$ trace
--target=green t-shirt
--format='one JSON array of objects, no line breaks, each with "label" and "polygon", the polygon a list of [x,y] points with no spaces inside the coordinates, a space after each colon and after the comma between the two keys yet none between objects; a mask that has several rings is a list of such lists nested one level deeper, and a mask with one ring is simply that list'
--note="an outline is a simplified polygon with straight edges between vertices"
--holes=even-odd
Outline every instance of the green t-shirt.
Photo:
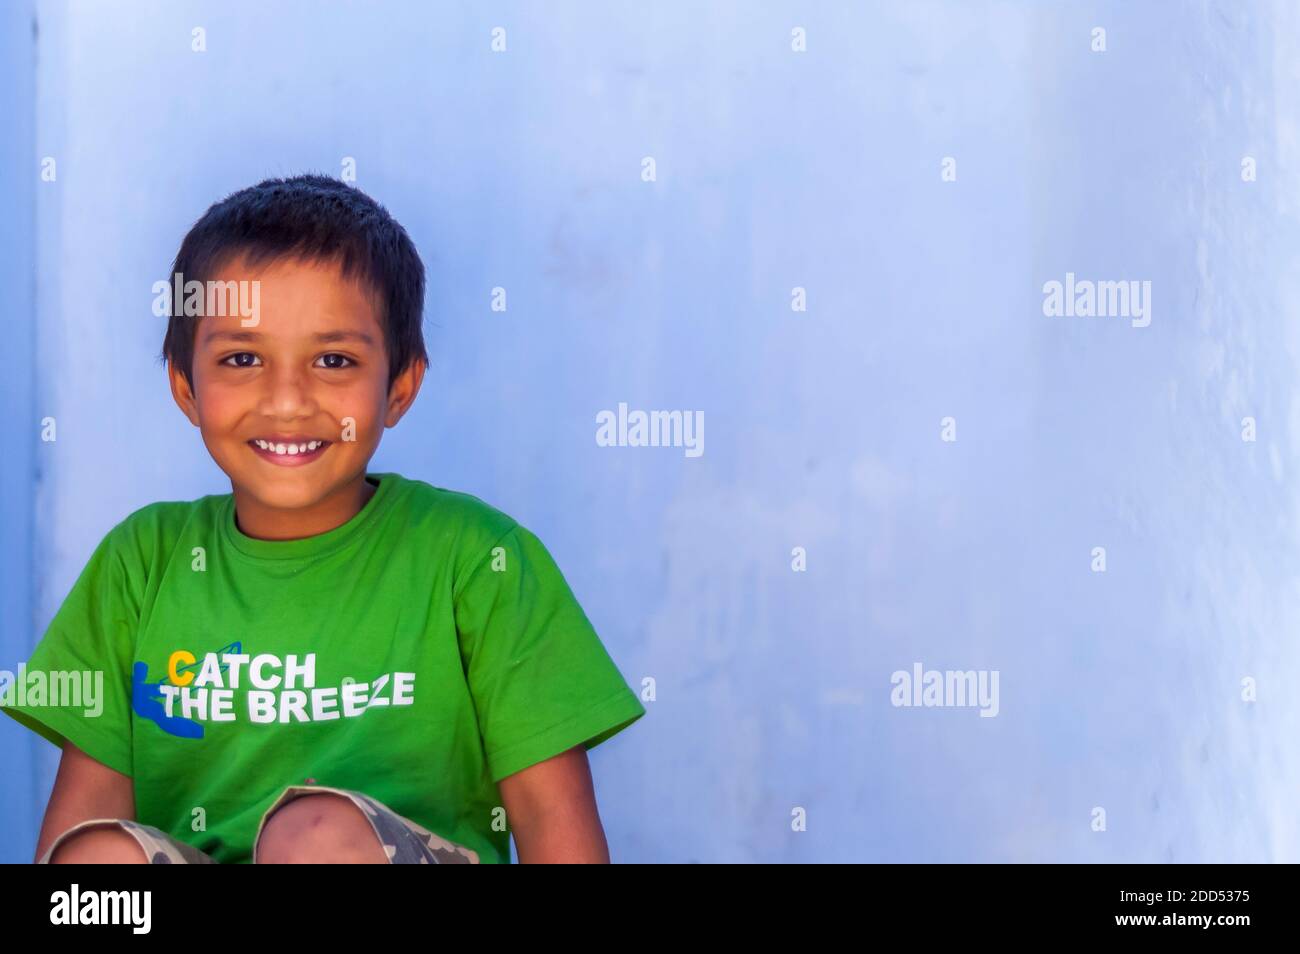
[{"label": "green t-shirt", "polygon": [[105,535],[9,692],[3,711],[61,747],[65,739],[133,780],[137,818],[227,863],[248,863],[260,817],[284,787],[311,778],[321,785],[359,790],[437,834],[477,851],[482,862],[510,862],[498,781],[577,745],[592,748],[646,714],[600,641],[546,548],[531,532],[476,498],[390,473],[368,474],[377,491],[349,522],[317,536],[285,542],[246,537],[235,524],[233,495],[210,495],[193,502],[160,502],[139,509]]}]

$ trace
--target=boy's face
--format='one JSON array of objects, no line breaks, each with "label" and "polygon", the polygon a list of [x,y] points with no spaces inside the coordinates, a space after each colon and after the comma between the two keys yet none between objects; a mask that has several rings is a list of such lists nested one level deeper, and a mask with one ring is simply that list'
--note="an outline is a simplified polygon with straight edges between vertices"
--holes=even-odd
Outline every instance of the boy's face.
[{"label": "boy's face", "polygon": [[[291,524],[295,516],[310,525],[310,508],[334,509],[342,501],[362,493],[366,469],[385,428],[396,424],[417,394],[425,366],[417,360],[387,388],[388,365],[377,301],[356,281],[344,281],[337,264],[290,259],[251,269],[238,257],[211,276],[214,281],[261,282],[257,324],[244,327],[240,314],[192,317],[196,324],[191,389],[180,370],[169,363],[172,391],[183,412],[200,430],[204,443],[220,468],[229,476],[243,522],[245,510],[264,518],[277,512]],[[290,443],[299,445],[297,454],[288,453]]]}]

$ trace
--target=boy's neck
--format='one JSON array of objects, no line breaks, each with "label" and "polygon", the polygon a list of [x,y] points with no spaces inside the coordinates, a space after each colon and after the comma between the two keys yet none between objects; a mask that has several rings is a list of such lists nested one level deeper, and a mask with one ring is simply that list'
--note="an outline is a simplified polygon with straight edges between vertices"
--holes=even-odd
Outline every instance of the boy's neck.
[{"label": "boy's neck", "polygon": [[309,508],[298,510],[285,510],[266,507],[246,493],[233,489],[236,527],[247,537],[271,541],[285,541],[317,536],[347,523],[366,505],[377,490],[376,486],[367,481],[364,472],[358,479],[336,493]]}]

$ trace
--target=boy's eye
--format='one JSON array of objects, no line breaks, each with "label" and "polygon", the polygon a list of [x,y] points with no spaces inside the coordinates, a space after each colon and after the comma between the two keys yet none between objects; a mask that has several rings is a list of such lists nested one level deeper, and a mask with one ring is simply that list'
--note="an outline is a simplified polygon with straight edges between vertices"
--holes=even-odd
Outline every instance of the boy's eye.
[{"label": "boy's eye", "polygon": [[[226,357],[219,362],[224,365],[235,367],[246,368],[256,366],[250,361],[244,361],[239,359],[260,360],[257,355],[247,352],[239,352]],[[325,367],[329,369],[343,369],[354,365],[355,361],[347,356],[335,353],[323,355],[320,359],[326,362]],[[348,363],[329,363],[330,359],[338,359],[338,361]]]}]

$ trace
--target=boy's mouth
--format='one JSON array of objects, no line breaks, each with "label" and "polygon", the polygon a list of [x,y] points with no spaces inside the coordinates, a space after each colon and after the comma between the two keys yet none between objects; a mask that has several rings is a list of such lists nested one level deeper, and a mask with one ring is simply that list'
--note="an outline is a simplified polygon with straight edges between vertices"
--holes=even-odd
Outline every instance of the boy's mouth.
[{"label": "boy's mouth", "polygon": [[318,458],[332,442],[304,437],[297,437],[293,439],[265,438],[253,438],[246,443],[262,458],[278,465],[287,466],[296,466],[308,463]]}]

